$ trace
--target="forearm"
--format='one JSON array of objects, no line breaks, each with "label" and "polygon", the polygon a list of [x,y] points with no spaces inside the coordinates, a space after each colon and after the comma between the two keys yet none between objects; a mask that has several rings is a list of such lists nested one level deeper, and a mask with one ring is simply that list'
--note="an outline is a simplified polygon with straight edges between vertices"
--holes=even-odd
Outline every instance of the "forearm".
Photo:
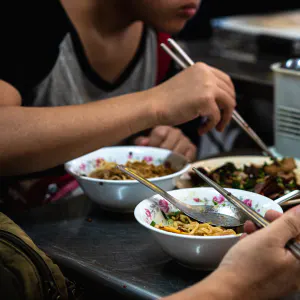
[{"label": "forearm", "polygon": [[111,145],[137,132],[156,125],[156,121],[148,101],[151,96],[151,91],[147,91],[82,105],[45,108],[36,108],[9,106],[0,108],[0,172],[4,175],[10,175],[41,170],[52,167],[79,156],[104,146]]},{"label": "forearm", "polygon": [[217,270],[209,276],[200,282],[188,288],[173,295],[160,299],[163,300],[197,300],[201,299],[210,300],[228,300],[226,299],[235,300],[246,299],[246,298],[243,292],[236,284],[236,278],[234,274],[229,273]]}]

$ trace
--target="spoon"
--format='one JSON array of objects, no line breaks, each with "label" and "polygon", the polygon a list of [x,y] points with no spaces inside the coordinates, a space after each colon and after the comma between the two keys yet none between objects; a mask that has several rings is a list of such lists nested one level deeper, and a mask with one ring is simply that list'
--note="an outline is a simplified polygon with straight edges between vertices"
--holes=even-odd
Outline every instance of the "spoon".
[{"label": "spoon", "polygon": [[[253,209],[249,207],[241,201],[240,201],[233,195],[229,192],[195,168],[193,168],[196,174],[200,177],[208,184],[216,190],[222,195],[231,203],[241,210],[243,211],[243,213],[259,227],[267,227],[270,223],[263,217],[254,210]],[[287,248],[294,254],[296,258],[300,259],[300,242],[295,239],[291,239],[286,245],[286,249]]]},{"label": "spoon", "polygon": [[[142,177],[133,171],[123,166],[119,165],[118,164],[117,168],[134,179],[135,179],[167,200],[178,209],[190,217],[202,223],[209,223],[216,226],[221,226],[225,228],[234,228],[239,227],[243,225],[247,219],[246,215],[239,209],[233,205],[225,206],[217,205],[219,206],[207,205],[190,205],[183,202],[177,199],[153,183]],[[291,198],[286,195],[284,201],[287,201]],[[292,198],[295,197],[295,193],[293,193]],[[281,199],[277,199],[278,202]]]},{"label": "spoon", "polygon": [[287,202],[287,201],[292,199],[295,198],[295,197],[300,195],[300,191],[299,190],[295,190],[291,192],[273,201],[279,205],[281,205]]}]

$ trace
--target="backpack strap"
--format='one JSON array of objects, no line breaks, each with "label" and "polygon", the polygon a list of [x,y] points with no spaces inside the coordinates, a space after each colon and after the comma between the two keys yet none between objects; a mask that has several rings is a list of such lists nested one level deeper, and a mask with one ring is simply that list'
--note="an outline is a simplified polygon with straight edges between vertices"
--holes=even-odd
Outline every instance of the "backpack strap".
[{"label": "backpack strap", "polygon": [[166,75],[168,71],[171,64],[171,59],[169,55],[161,48],[160,44],[163,43],[167,44],[167,40],[171,37],[169,34],[158,32],[157,35],[157,71],[156,84],[158,84],[162,82]]}]

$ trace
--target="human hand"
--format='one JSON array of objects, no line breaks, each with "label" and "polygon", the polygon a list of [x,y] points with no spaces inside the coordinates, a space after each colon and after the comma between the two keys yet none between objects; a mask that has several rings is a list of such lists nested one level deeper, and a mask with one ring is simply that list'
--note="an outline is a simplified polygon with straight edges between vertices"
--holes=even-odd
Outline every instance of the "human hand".
[{"label": "human hand", "polygon": [[231,119],[233,110],[236,104],[234,87],[231,80],[228,75],[218,70],[203,63],[197,63],[181,72],[169,80],[149,91],[152,95],[152,107],[157,120],[157,124],[172,125],[181,124],[196,118],[200,116],[207,117],[207,121],[203,127],[199,129],[199,134],[203,134],[215,127],[222,132]]},{"label": "human hand", "polygon": [[274,221],[269,226],[263,229],[256,231],[256,227],[253,223],[248,221],[245,225],[245,232],[252,235],[247,235],[229,251],[222,261],[217,272],[223,272],[223,274],[228,274],[233,282],[232,288],[240,290],[243,299],[277,299],[283,296],[300,289],[300,262],[285,246],[290,239],[298,237],[300,233],[300,205],[283,214],[273,211],[268,211],[265,217],[270,221]]},{"label": "human hand", "polygon": [[197,148],[190,140],[188,137],[186,137],[180,129],[168,126],[157,126],[151,131],[150,135],[146,137],[142,135],[134,140],[134,144],[140,146],[146,146],[157,147],[171,150],[176,153],[180,154],[186,157],[190,161],[195,161]]}]

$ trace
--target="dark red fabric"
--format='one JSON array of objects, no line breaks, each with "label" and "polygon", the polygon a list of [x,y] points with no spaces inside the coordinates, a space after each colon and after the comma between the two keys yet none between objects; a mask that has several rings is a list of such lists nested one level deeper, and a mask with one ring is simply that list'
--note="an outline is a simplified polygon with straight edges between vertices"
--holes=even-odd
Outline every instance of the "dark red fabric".
[{"label": "dark red fabric", "polygon": [[158,43],[157,52],[157,77],[156,84],[159,84],[165,77],[168,71],[170,66],[171,60],[170,56],[161,48],[160,44],[163,43],[167,44],[167,41],[171,36],[165,33],[157,33],[157,39]]}]

